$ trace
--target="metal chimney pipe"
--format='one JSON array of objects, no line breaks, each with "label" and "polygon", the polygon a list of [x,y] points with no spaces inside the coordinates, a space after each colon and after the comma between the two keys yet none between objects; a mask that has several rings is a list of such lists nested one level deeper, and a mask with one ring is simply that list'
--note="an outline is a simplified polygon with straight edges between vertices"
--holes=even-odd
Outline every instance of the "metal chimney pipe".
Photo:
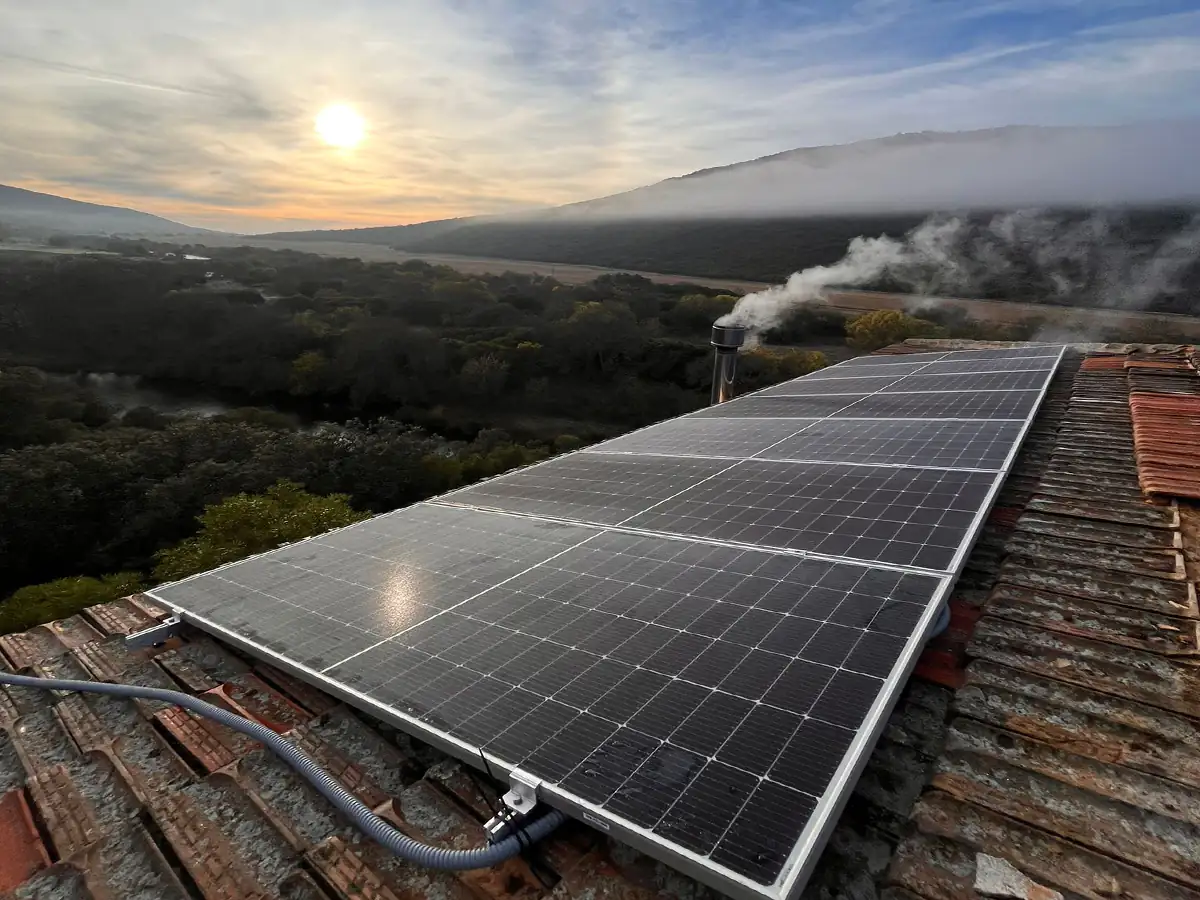
[{"label": "metal chimney pipe", "polygon": [[738,349],[745,343],[746,327],[741,325],[727,325],[713,324],[711,342],[714,348],[714,363],[711,401],[713,405],[732,399],[736,370]]}]

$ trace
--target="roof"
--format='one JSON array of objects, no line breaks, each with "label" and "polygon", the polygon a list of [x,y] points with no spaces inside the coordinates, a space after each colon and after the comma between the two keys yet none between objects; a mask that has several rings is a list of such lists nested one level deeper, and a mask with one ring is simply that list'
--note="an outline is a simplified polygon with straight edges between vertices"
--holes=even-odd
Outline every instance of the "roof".
[{"label": "roof", "polygon": [[[1184,348],[1111,347],[1065,360],[955,591],[950,631],[931,643],[870,760],[804,896],[808,898],[965,900],[980,897],[1199,898],[1200,693],[1194,680],[1198,614],[1193,580],[1200,516],[1185,494],[1200,484],[1200,464],[1193,452],[1198,379]],[[706,900],[709,890],[581,825],[567,825],[529,857],[493,870],[456,875],[424,872],[396,862],[351,829],[292,772],[252,742],[175,707],[108,698],[0,688],[0,896],[31,898],[409,898],[670,898]],[[120,636],[152,624],[163,611],[135,596],[0,641],[7,668],[186,689],[293,735],[361,798],[413,835],[459,847],[481,843],[495,786],[437,752],[270,667],[196,632],[154,650],[128,651]],[[891,350],[929,350],[921,341]]]}]

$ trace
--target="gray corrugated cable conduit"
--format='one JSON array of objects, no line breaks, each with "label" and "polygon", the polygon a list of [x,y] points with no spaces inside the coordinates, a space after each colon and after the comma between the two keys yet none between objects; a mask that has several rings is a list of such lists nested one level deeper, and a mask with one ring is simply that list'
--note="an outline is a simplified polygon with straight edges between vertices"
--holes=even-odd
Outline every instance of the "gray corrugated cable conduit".
[{"label": "gray corrugated cable conduit", "polygon": [[0,672],[0,684],[48,690],[72,691],[160,701],[182,707],[259,741],[286,762],[347,817],[366,835],[401,859],[429,869],[451,871],[489,868],[520,854],[523,849],[545,837],[566,820],[564,813],[553,810],[496,843],[470,850],[445,849],[424,844],[405,835],[366,806],[306,754],[283,736],[256,722],[182,692],[122,684],[30,677]]}]

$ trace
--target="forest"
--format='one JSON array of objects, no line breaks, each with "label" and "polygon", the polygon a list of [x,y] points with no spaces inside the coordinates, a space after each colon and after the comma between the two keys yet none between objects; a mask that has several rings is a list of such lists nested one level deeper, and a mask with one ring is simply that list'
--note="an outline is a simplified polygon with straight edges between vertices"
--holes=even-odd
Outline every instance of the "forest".
[{"label": "forest", "polygon": [[[537,220],[452,220],[414,225],[278,235],[289,240],[343,240],[387,245],[411,253],[442,253],[592,265],[704,277],[780,282],[796,271],[838,263],[854,239],[885,236],[904,245],[913,263],[903,277],[854,282],[858,288],[949,294],[974,299],[1008,299],[1082,306],[1130,304],[1156,312],[1200,313],[1200,218],[1195,207],[1161,208],[998,211],[976,210],[960,214],[900,213],[761,218],[595,219],[573,218],[561,212]],[[949,220],[958,223],[950,238],[943,227]]]},{"label": "forest", "polygon": [[[0,256],[0,597],[0,631],[24,627],[163,579],[172,578],[365,515],[387,510],[705,404],[710,376],[709,328],[736,298],[692,286],[660,285],[639,277],[609,276],[579,287],[531,276],[470,277],[425,263],[381,264],[247,248],[216,250],[109,240],[109,255]],[[243,407],[214,417],[168,416],[147,408],[115,410],[82,382],[46,373],[113,372],[236,396]],[[825,365],[826,357],[809,349],[774,348],[743,353],[741,385],[747,391]],[[847,334],[840,316],[823,320],[824,342],[840,344]],[[300,521],[299,532],[279,529]]]}]

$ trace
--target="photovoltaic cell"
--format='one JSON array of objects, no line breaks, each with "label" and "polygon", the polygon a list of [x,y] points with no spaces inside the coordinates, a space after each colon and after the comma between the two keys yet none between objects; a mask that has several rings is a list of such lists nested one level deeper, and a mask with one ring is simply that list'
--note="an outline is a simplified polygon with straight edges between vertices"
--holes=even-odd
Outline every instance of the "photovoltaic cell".
[{"label": "photovoltaic cell", "polygon": [[591,536],[587,529],[531,519],[515,519],[501,523],[453,507],[419,504],[156,589],[161,600],[216,620],[227,628],[317,671],[458,603]]},{"label": "photovoltaic cell", "polygon": [[894,375],[816,379],[804,377],[768,388],[755,394],[754,397],[799,396],[835,394],[869,394],[886,389],[890,385],[898,383],[904,379],[903,373]]},{"label": "photovoltaic cell", "polygon": [[1048,345],[1023,348],[1000,348],[988,350],[975,350],[953,351],[946,353],[944,359],[948,361],[994,359],[1009,359],[1035,357],[1057,357],[1061,348],[1056,345]]},{"label": "photovoltaic cell", "polygon": [[772,421],[766,420],[741,421],[711,418],[681,418],[663,423],[592,446],[588,450],[618,453],[642,453],[666,455],[681,455],[716,456],[746,458],[788,437],[817,419]]},{"label": "photovoltaic cell", "polygon": [[950,374],[964,374],[1029,370],[1051,373],[1057,366],[1057,356],[1045,356],[1043,357],[1025,357],[1010,359],[951,360],[932,363],[919,374],[927,375]]},{"label": "photovoltaic cell", "polygon": [[962,391],[1040,390],[1046,379],[1046,371],[1013,371],[978,374],[955,374],[929,375],[917,374],[892,381],[886,386],[881,387],[878,392],[885,394],[900,392],[911,393],[928,393]]},{"label": "photovoltaic cell", "polygon": [[787,418],[821,418],[835,414],[868,396],[863,394],[853,395],[816,395],[797,397],[773,397],[761,395],[749,396],[706,408],[691,414],[688,418],[702,419],[719,418],[735,419],[744,418],[782,419]]},{"label": "photovoltaic cell", "polygon": [[842,420],[832,419],[812,423],[802,431],[757,454],[757,458],[783,460],[811,460],[937,467],[975,468],[999,470],[1005,462],[1022,426],[1021,422],[960,421],[938,422],[907,422]]},{"label": "photovoltaic cell", "polygon": [[617,524],[657,501],[671,496],[728,466],[729,462],[669,457],[626,457],[603,454],[572,454],[480,483],[447,495],[442,499],[446,502],[520,513],[606,524]]},{"label": "photovoltaic cell", "polygon": [[[836,418],[844,417],[861,418],[911,418],[924,419],[967,418],[989,420],[1005,419],[1024,420],[1035,407],[1040,393],[1032,391],[1009,391],[914,394],[877,394],[865,398],[831,415]],[[789,402],[781,399],[767,402]]]},{"label": "photovoltaic cell", "polygon": [[926,469],[754,461],[746,461],[628,520],[629,527],[793,550],[803,550],[872,562],[946,570],[969,531],[996,474]]},{"label": "photovoltaic cell", "polygon": [[[784,384],[793,384],[797,381],[840,380],[849,378],[878,377],[896,378],[922,371],[930,362],[912,363],[902,363],[898,362],[884,366],[853,366],[842,364],[821,369]],[[894,359],[908,359],[908,356]]]},{"label": "photovoltaic cell", "polygon": [[838,368],[875,368],[888,367],[896,365],[909,365],[930,363],[944,358],[946,354],[942,351],[932,353],[922,353],[887,355],[870,355],[853,358],[838,364]]}]

